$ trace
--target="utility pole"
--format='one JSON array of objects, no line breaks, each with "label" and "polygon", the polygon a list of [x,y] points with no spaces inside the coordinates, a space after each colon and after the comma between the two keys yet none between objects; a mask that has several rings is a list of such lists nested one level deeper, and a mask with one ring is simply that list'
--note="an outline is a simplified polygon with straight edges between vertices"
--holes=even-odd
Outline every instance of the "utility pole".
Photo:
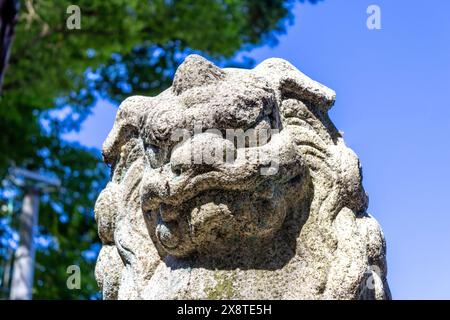
[{"label": "utility pole", "polygon": [[52,188],[61,186],[59,179],[51,179],[47,177],[31,171],[20,169],[12,169],[10,173],[14,181],[20,180],[23,182],[15,183],[24,188],[26,191],[23,201],[20,217],[19,230],[20,239],[19,246],[15,253],[10,294],[10,299],[15,300],[30,300],[32,297],[32,292],[34,271],[35,259],[35,248],[33,238],[36,233],[38,225],[39,198],[41,193],[47,192]]},{"label": "utility pole", "polygon": [[29,189],[25,195],[23,200],[22,209],[20,216],[20,241],[19,246],[15,253],[12,282],[11,285],[10,299],[19,300],[30,300],[32,296],[32,291],[34,271],[35,249],[33,237],[36,233],[38,219],[39,201],[39,195],[37,190]]}]

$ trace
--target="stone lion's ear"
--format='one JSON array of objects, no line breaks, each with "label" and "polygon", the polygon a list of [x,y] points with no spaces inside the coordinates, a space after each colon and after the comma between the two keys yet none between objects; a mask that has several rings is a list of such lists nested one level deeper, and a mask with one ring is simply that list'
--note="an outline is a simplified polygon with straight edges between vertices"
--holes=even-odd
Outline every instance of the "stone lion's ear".
[{"label": "stone lion's ear", "polygon": [[126,99],[120,104],[113,127],[103,144],[102,149],[103,160],[108,164],[113,164],[119,155],[120,153],[120,149],[129,139],[138,134],[142,117],[144,116],[152,98],[143,96],[133,96]]},{"label": "stone lion's ear", "polygon": [[333,90],[313,80],[301,72],[291,64],[285,60],[277,58],[272,58],[264,61],[257,66],[254,70],[256,73],[264,77],[275,89],[278,93],[280,99],[295,98],[305,102],[307,102],[315,106],[321,111],[325,113],[334,105],[336,93]]},{"label": "stone lion's ear", "polygon": [[196,54],[193,54],[188,56],[178,68],[175,74],[172,87],[173,92],[177,95],[191,88],[207,85],[222,80],[225,76],[225,72],[206,59]]}]

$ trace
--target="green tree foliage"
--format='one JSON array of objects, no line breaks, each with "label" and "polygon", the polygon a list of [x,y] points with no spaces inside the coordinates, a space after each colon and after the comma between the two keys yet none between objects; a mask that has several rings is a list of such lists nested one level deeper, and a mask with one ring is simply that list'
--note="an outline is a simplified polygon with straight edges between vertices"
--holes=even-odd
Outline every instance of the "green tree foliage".
[{"label": "green tree foliage", "polygon": [[[232,59],[238,51],[263,43],[275,44],[277,35],[283,32],[292,18],[290,11],[295,0],[107,0],[57,0],[23,0],[15,37],[0,99],[0,151],[0,177],[5,177],[8,167],[13,165],[56,174],[62,181],[62,189],[41,198],[39,234],[49,242],[38,249],[34,294],[35,298],[93,298],[97,291],[93,272],[98,241],[92,209],[96,196],[107,180],[107,168],[102,165],[100,153],[63,140],[62,135],[72,130],[77,130],[99,97],[118,102],[126,96],[134,94],[152,95],[169,86],[175,69],[185,55],[191,52],[199,52],[221,63],[238,63]],[[81,290],[68,290],[66,286],[67,267],[73,264],[79,265],[82,273]],[[68,7],[74,4],[81,8],[81,29],[69,30],[66,25]],[[7,203],[5,192],[1,192],[2,203]],[[242,64],[252,63],[243,59]]]}]

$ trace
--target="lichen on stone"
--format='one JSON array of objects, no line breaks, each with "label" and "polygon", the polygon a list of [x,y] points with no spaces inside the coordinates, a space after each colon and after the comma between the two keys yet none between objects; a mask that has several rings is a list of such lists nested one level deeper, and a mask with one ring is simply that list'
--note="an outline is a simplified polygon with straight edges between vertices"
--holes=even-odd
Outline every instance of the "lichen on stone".
[{"label": "lichen on stone", "polygon": [[225,276],[219,274],[219,273],[215,273],[217,274],[214,274],[214,279],[216,283],[213,287],[209,287],[205,288],[205,293],[207,297],[207,299],[213,300],[226,299],[231,299],[234,297],[233,286],[233,281],[232,279]]}]

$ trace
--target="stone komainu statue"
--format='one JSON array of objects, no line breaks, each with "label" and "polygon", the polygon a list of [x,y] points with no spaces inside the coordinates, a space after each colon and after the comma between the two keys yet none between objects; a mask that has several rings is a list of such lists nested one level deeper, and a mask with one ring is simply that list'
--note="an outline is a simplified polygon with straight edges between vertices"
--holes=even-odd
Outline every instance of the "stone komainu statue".
[{"label": "stone komainu statue", "polygon": [[[111,180],[98,197],[94,211],[102,244],[96,267],[96,277],[105,299],[390,299],[386,277],[385,240],[378,224],[367,212],[368,198],[362,186],[361,168],[357,156],[348,148],[327,114],[335,99],[334,91],[312,80],[283,59],[268,59],[253,69],[221,69],[198,55],[190,55],[178,68],[171,87],[155,97],[134,96],[127,99],[121,104],[112,130],[103,146],[104,161],[111,166]],[[223,135],[229,129],[268,134],[266,139],[259,139],[257,145],[239,144]],[[233,161],[182,161],[212,148],[231,151]],[[264,171],[271,163],[276,165],[272,174]],[[173,139],[180,131],[188,137]]]}]

